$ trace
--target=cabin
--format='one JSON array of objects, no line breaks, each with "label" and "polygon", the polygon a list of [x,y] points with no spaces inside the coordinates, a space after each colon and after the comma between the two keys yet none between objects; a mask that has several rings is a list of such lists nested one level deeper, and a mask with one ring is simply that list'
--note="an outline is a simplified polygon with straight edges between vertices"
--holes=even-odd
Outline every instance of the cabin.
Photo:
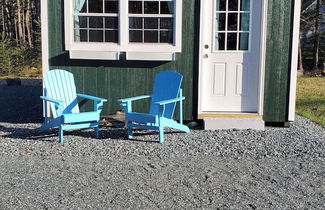
[{"label": "cabin", "polygon": [[[295,107],[299,27],[301,0],[124,0],[41,0],[42,22],[43,73],[56,69],[64,69],[74,74],[78,92],[108,99],[103,111],[103,115],[114,113],[121,108],[117,100],[121,98],[150,94],[155,76],[159,71],[170,70],[176,71],[184,76],[182,87],[186,99],[184,103],[184,120],[203,120],[206,129],[239,128],[264,129],[265,123],[274,123],[285,126],[295,118]],[[134,103],[134,110],[145,113],[149,108],[149,101]],[[91,104],[85,103],[81,109],[87,109]]]}]

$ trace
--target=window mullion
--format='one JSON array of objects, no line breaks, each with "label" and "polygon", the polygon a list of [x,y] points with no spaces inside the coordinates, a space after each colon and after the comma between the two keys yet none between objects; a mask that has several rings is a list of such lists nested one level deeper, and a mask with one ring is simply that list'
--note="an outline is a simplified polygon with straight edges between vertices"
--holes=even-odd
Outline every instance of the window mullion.
[{"label": "window mullion", "polygon": [[119,17],[119,38],[121,47],[124,47],[128,45],[128,26],[129,28],[128,19],[128,1],[126,0],[120,0]]}]

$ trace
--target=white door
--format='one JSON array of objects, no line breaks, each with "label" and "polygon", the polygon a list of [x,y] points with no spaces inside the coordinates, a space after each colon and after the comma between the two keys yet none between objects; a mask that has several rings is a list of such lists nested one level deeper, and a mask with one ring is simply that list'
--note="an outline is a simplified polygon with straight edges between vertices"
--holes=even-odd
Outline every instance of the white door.
[{"label": "white door", "polygon": [[200,83],[200,90],[201,112],[258,112],[259,63],[260,57],[261,22],[262,0],[202,0],[201,14],[201,41],[202,45],[200,54],[201,58]]}]

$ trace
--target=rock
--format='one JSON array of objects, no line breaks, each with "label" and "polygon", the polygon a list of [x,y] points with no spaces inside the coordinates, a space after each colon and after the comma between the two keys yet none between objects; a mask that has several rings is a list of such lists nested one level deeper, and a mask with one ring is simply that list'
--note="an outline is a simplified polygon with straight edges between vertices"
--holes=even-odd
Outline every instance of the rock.
[{"label": "rock", "polygon": [[190,129],[194,129],[198,128],[199,124],[195,121],[192,121],[186,124],[186,127],[187,125]]}]

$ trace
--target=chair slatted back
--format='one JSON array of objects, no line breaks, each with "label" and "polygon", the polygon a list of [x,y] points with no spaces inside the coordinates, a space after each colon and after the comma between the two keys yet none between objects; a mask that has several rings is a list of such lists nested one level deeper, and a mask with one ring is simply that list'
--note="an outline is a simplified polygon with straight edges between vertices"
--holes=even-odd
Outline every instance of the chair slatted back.
[{"label": "chair slatted back", "polygon": [[[164,71],[160,73],[155,77],[155,78],[150,109],[150,114],[157,115],[159,111],[159,106],[155,104],[155,102],[177,98],[179,93],[183,77],[183,76],[176,72],[172,71]],[[166,104],[163,117],[165,117],[170,119],[174,116],[173,115],[175,109],[176,103]]]},{"label": "chair slatted back", "polygon": [[[79,108],[77,100],[76,89],[74,78],[73,74],[64,70],[63,70],[55,69],[57,70],[52,70],[45,74],[44,78],[44,82],[46,90],[46,97],[54,99],[59,100],[64,102],[63,109],[63,113],[79,113]],[[51,110],[54,118],[58,116],[59,114],[56,109],[54,104],[52,102],[51,104]]]}]

